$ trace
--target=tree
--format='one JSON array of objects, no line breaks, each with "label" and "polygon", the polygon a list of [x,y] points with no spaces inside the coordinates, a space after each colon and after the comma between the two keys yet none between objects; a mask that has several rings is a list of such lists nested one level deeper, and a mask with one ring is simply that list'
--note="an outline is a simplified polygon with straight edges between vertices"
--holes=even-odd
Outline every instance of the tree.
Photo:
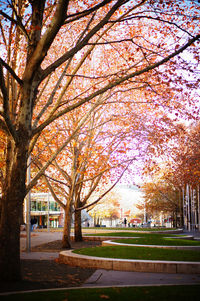
[{"label": "tree", "polygon": [[185,130],[179,138],[177,145],[172,149],[173,167],[174,176],[177,180],[181,186],[188,184],[195,186],[199,184],[200,164],[199,140],[200,131],[199,130],[200,126],[198,122],[194,122],[188,126],[185,126]]},{"label": "tree", "polygon": [[[155,211],[155,209],[160,210],[170,210],[175,222],[175,227],[179,222],[179,226],[188,226],[193,219],[193,226],[199,223],[199,159],[199,124],[193,114],[190,118],[190,125],[186,125],[181,119],[181,123],[176,120],[172,122],[174,127],[178,131],[176,135],[172,135],[172,133],[168,131],[168,138],[162,137],[162,141],[156,136],[158,143],[153,143],[150,148],[155,151],[149,153],[149,159],[146,163],[145,169],[146,169],[145,173],[153,179],[143,187],[145,192],[146,198],[150,200],[148,207]],[[155,136],[153,136],[152,140],[155,140]]]},{"label": "tree", "polygon": [[[163,72],[159,67],[165,64],[165,70],[166,74],[175,67],[175,57],[179,55],[198,40],[200,36],[196,31],[196,6],[192,7],[172,1],[149,1],[145,0],[135,1],[122,0],[114,1],[109,0],[95,1],[77,1],[63,0],[55,1],[38,0],[28,1],[22,0],[10,1],[1,2],[1,34],[0,85],[1,90],[0,125],[5,137],[5,151],[4,164],[2,172],[1,222],[0,227],[0,267],[2,279],[13,280],[20,279],[20,251],[19,246],[20,222],[19,217],[22,210],[23,200],[29,189],[33,187],[55,157],[50,158],[49,162],[41,169],[30,185],[26,186],[27,161],[39,137],[48,127],[65,114],[74,110],[85,103],[96,101],[96,97],[111,90],[116,96],[116,102],[120,99],[120,95],[125,90],[144,89],[144,95],[156,93],[157,83],[162,87],[162,98],[167,97],[168,91],[169,79],[164,79]],[[86,88],[84,94],[79,94],[78,90],[74,92],[70,85],[76,76],[90,78],[90,74],[76,74],[82,64],[86,63],[91,51],[95,48],[99,54],[103,46],[110,56],[112,52],[112,71],[105,69],[104,73],[93,77],[92,85]],[[188,63],[181,60],[181,66],[187,68]],[[61,46],[58,53],[55,47],[58,42]],[[197,55],[196,48],[192,47],[195,56]],[[151,39],[148,41],[147,32]],[[186,15],[185,11],[192,11]],[[177,80],[175,74],[173,80]]]},{"label": "tree", "polygon": [[[75,222],[75,241],[82,241],[81,218],[81,210],[86,207],[89,208],[93,203],[97,204],[116,184],[120,180],[128,165],[135,159],[134,154],[126,155],[126,159],[122,157],[128,148],[128,143],[127,138],[130,138],[130,134],[127,130],[123,131],[124,122],[123,118],[114,125],[118,115],[116,111],[114,118],[110,118],[108,111],[105,107],[98,107],[97,110],[92,112],[87,121],[79,130],[69,145],[65,147],[63,153],[59,155],[51,166],[44,172],[45,180],[54,198],[65,211],[65,218],[62,243],[62,248],[70,248],[71,217],[74,210]],[[47,158],[52,156],[53,152],[57,152],[58,145],[58,141],[54,139],[47,143],[46,137],[42,137],[45,143],[39,143],[44,150],[46,144],[49,153],[45,157],[43,152],[38,148],[35,158],[32,161],[39,169],[42,168],[42,163],[46,162]],[[69,120],[63,120],[65,131],[73,132],[80,116],[84,114],[84,110],[79,109]],[[99,189],[104,187],[104,191],[100,195],[97,193]],[[91,202],[90,199],[95,194],[97,198]],[[65,144],[64,136],[62,142]],[[108,186],[108,182],[113,183]],[[61,124],[59,131],[61,131]]]},{"label": "tree", "polygon": [[104,219],[109,219],[110,221],[110,226],[112,226],[112,221],[120,218],[120,206],[116,192],[112,191],[111,191],[96,205],[94,207],[92,206],[89,210],[90,214],[93,218],[95,226],[96,225],[101,225],[101,220]]},{"label": "tree", "polygon": [[199,199],[200,201],[199,188],[200,160],[199,151],[199,122],[194,121],[188,126],[184,126],[184,130],[179,137],[177,142],[174,146],[171,151],[171,159],[169,163],[171,170],[171,174],[173,178],[174,183],[179,184],[179,193],[181,197],[181,207],[182,225],[189,230],[193,229],[194,230],[200,227],[200,206]]},{"label": "tree", "polygon": [[163,178],[158,179],[154,178],[153,182],[149,182],[142,185],[142,190],[144,194],[145,209],[146,209],[147,214],[152,216],[158,215],[162,212],[164,212],[164,214],[169,214],[173,217],[174,227],[177,227],[178,223],[178,212],[180,215],[182,207],[180,207],[179,190],[167,178],[161,177]]}]

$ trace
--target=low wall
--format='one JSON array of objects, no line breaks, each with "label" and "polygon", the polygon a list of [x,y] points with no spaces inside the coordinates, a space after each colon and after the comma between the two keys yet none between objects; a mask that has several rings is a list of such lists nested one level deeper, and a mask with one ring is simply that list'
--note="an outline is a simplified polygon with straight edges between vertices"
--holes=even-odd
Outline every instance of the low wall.
[{"label": "low wall", "polygon": [[200,246],[175,246],[159,245],[149,245],[135,244],[119,243],[109,240],[108,241],[104,241],[102,242],[102,246],[121,246],[138,247],[144,247],[157,248],[172,249],[189,250],[195,250],[200,251]]},{"label": "low wall", "polygon": [[96,257],[77,254],[70,251],[64,251],[60,252],[59,257],[59,261],[63,263],[67,264],[71,266],[76,266],[84,268],[90,268],[112,270],[127,271],[142,272],[165,273],[175,273],[196,274],[200,274],[200,262],[189,262],[167,261],[163,261],[141,260],[133,260],[117,259]]}]

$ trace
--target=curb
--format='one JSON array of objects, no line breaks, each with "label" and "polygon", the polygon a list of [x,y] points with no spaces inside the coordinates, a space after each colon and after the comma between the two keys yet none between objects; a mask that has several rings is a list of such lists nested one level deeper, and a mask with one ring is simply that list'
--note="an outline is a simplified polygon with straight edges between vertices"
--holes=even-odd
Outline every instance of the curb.
[{"label": "curb", "polygon": [[104,241],[102,242],[102,246],[121,246],[138,247],[146,247],[155,248],[172,249],[189,250],[200,250],[200,246],[174,246],[152,245],[147,245],[135,244],[119,243],[109,240],[108,241]]},{"label": "curb", "polygon": [[162,273],[175,273],[192,274],[196,274],[200,273],[200,262],[188,262],[166,261],[139,260],[114,259],[89,256],[77,254],[72,252],[72,250],[67,251],[63,251],[59,253],[59,261],[68,265],[81,267],[86,268],[104,269],[108,270],[125,271],[143,272]]}]

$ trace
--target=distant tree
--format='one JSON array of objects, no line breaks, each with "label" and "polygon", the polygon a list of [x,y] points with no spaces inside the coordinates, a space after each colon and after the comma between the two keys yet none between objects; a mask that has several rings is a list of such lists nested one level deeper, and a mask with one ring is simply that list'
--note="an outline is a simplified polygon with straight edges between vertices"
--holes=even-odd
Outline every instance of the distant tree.
[{"label": "distant tree", "polygon": [[97,204],[89,209],[90,214],[93,218],[94,222],[94,224],[101,224],[102,219],[106,219],[110,220],[110,224],[112,227],[112,221],[120,218],[120,206],[117,195],[113,190],[112,192],[110,192]]},{"label": "distant tree", "polygon": [[162,181],[161,179],[152,181],[154,182],[149,182],[143,185],[142,187],[142,191],[144,195],[144,199],[145,207],[147,214],[151,216],[158,215],[162,212],[165,214],[171,215],[173,217],[174,227],[177,227],[178,216],[181,212],[182,208],[180,200],[179,189],[173,186],[173,183],[171,183],[166,179],[162,178]]}]

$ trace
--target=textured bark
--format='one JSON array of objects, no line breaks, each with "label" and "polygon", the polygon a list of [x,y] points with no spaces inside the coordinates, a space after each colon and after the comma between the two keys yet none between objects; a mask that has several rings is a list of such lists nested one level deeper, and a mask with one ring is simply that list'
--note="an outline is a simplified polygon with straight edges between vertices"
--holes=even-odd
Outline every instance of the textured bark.
[{"label": "textured bark", "polygon": [[75,211],[75,223],[74,227],[75,235],[75,241],[78,242],[79,242],[83,240],[82,233],[81,218],[81,211],[79,210],[80,211]]},{"label": "textured bark", "polygon": [[64,226],[63,231],[62,244],[62,248],[69,249],[71,249],[71,240],[70,236],[71,232],[71,204],[72,203],[68,202],[65,209],[65,213]]},{"label": "textured bark", "polygon": [[[1,269],[0,278],[2,280],[21,280],[20,261],[20,244],[19,240],[20,236],[20,224],[19,220],[20,208],[20,203],[17,208],[16,204],[16,200],[15,202],[16,197],[9,192],[4,197],[2,201],[2,215],[0,231],[1,242],[0,243],[0,271]],[[9,198],[9,202],[7,201]],[[19,199],[17,202],[19,203]]]},{"label": "textured bark", "polygon": [[14,149],[10,149],[13,155],[13,160],[9,163],[10,169],[10,173],[6,176],[5,188],[3,192],[2,199],[1,217],[0,226],[0,272],[0,280],[18,280],[21,278],[20,263],[20,220],[23,202],[25,195],[26,168],[27,158],[26,154],[27,154],[26,148],[23,144],[19,144],[18,147],[14,147]]}]

